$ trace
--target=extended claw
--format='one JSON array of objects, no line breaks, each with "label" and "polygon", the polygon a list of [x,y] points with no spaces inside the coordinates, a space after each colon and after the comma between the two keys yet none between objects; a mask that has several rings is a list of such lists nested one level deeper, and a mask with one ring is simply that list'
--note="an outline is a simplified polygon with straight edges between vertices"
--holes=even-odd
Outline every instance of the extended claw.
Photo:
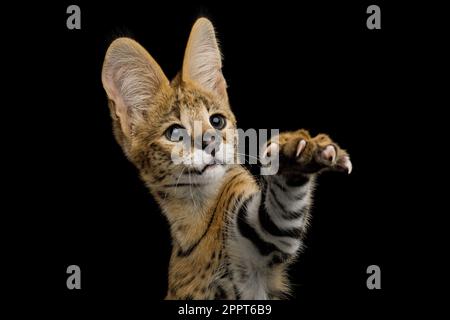
[{"label": "extended claw", "polygon": [[336,157],[336,148],[332,145],[328,145],[322,152],[322,156],[328,161],[332,163],[335,161]]},{"label": "extended claw", "polygon": [[341,171],[346,171],[349,175],[352,171],[352,163],[350,160],[349,156],[345,156],[341,158],[340,158],[337,163],[337,168]]},{"label": "extended claw", "polygon": [[347,155],[344,159],[344,162],[343,167],[347,169],[347,173],[350,174],[352,171],[352,164],[349,157]]},{"label": "extended claw", "polygon": [[299,157],[301,153],[304,149],[306,145],[306,141],[302,139],[298,144],[296,152],[296,157]]},{"label": "extended claw", "polygon": [[266,148],[263,154],[263,157],[270,157],[271,155],[279,152],[279,145],[276,143],[270,143]]}]

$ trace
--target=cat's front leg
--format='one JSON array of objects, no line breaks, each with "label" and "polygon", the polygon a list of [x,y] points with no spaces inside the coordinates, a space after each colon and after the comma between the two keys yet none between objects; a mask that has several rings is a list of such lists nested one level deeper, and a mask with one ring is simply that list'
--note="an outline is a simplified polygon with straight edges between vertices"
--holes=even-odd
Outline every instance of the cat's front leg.
[{"label": "cat's front leg", "polygon": [[302,240],[306,232],[312,200],[312,195],[316,175],[327,170],[350,173],[352,169],[350,158],[346,151],[342,149],[325,134],[320,134],[312,138],[305,129],[292,132],[285,132],[270,141],[265,153],[273,157],[278,155],[279,167],[277,174],[264,176],[264,181],[262,189],[262,204],[258,213],[258,220],[262,232],[288,256],[296,253],[302,246]]},{"label": "cat's front leg", "polygon": [[320,134],[312,138],[306,130],[299,130],[294,132],[283,133],[268,143],[264,158],[278,159],[278,171],[272,175],[266,175],[262,180],[261,191],[245,199],[240,206],[237,216],[238,233],[241,240],[241,253],[243,264],[242,269],[252,270],[252,280],[243,282],[241,287],[242,297],[249,299],[261,299],[281,297],[288,291],[284,277],[283,265],[298,253],[303,245],[303,241],[308,223],[315,178],[317,174],[329,170],[351,173],[352,167],[348,154],[335,143],[326,135]]}]

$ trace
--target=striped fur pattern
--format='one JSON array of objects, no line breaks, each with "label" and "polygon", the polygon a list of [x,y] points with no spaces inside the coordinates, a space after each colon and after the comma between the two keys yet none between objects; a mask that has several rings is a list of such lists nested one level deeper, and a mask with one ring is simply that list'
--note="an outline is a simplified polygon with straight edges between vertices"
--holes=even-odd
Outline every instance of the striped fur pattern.
[{"label": "striped fur pattern", "polygon": [[[138,169],[141,177],[160,206],[170,225],[173,249],[170,261],[167,299],[286,299],[290,293],[287,270],[302,249],[309,220],[316,175],[328,170],[351,172],[351,164],[348,154],[323,133],[313,138],[304,130],[283,133],[267,144],[265,155],[279,154],[279,169],[277,175],[255,177],[239,164],[227,164],[227,157],[236,156],[236,137],[225,132],[236,128],[236,121],[229,105],[225,82],[221,70],[221,57],[212,23],[202,17],[194,25],[188,43],[181,72],[170,83],[156,62],[136,41],[126,38],[119,38],[112,43],[106,55],[102,73],[103,85],[108,96],[115,137],[127,157]],[[184,128],[194,141],[194,123],[201,123],[201,134],[214,130],[223,133],[217,150],[225,152],[208,153],[203,145],[194,147],[189,155],[191,163],[173,163],[170,152],[181,143],[168,138],[167,133],[173,125]],[[224,119],[223,127],[218,128],[211,119],[216,115]]]}]

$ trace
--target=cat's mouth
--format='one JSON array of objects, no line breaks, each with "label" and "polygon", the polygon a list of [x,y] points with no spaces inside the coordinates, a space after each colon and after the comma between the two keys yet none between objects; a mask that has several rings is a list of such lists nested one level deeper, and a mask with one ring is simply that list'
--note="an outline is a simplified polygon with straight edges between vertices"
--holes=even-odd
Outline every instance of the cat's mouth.
[{"label": "cat's mouth", "polygon": [[176,182],[164,185],[164,187],[199,187],[209,185],[213,182],[221,178],[226,171],[225,164],[217,162],[212,162],[214,163],[206,164],[202,169],[195,169],[191,168],[183,170],[181,174]]},{"label": "cat's mouth", "polygon": [[225,170],[224,169],[224,165],[222,164],[215,163],[213,164],[209,164],[204,167],[200,170],[189,170],[183,173],[183,177],[187,180],[191,181],[194,183],[207,183],[218,178],[222,175]]},{"label": "cat's mouth", "polygon": [[197,175],[201,175],[207,171],[208,169],[212,169],[216,167],[217,166],[222,165],[218,163],[212,163],[204,166],[201,170],[191,169],[188,170],[188,174],[191,173],[189,174]]},{"label": "cat's mouth", "polygon": [[191,168],[183,173],[181,179],[183,184],[187,185],[196,186],[207,185],[215,181],[220,178],[224,174],[225,170],[225,165],[223,164],[214,162],[206,165],[202,168],[196,170]]}]

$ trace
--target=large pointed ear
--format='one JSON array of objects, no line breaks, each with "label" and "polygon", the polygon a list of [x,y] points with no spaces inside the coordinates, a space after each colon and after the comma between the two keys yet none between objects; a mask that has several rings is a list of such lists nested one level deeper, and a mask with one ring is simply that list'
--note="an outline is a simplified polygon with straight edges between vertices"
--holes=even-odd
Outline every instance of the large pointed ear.
[{"label": "large pointed ear", "polygon": [[129,137],[133,123],[142,113],[146,109],[150,106],[155,97],[165,86],[170,87],[169,82],[160,67],[147,51],[134,40],[127,38],[117,38],[110,46],[107,51],[103,65],[102,76],[103,85],[109,99],[113,101],[115,114],[119,119],[122,131],[125,135]]},{"label": "large pointed ear", "polygon": [[227,99],[226,86],[226,82],[221,71],[222,67],[222,62],[220,50],[217,42],[213,25],[207,18],[200,18],[195,23],[192,29],[187,45],[184,58],[182,70],[182,80],[185,82],[193,81],[202,87],[217,94],[221,97]]}]

